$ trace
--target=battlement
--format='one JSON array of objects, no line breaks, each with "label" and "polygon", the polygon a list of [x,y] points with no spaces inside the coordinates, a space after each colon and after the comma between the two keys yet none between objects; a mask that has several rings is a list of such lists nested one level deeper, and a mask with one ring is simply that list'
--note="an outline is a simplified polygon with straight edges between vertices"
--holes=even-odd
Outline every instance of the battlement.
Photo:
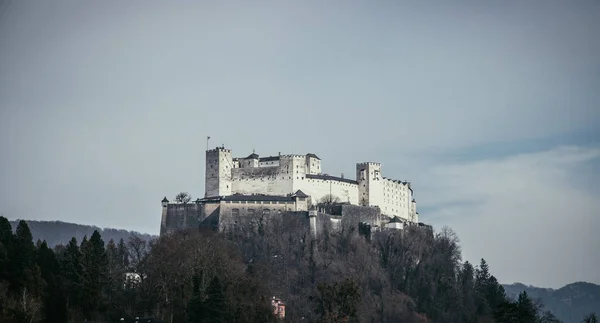
[{"label": "battlement", "polygon": [[356,164],[358,165],[356,166],[377,166],[381,167],[382,164],[378,162],[361,162]]},{"label": "battlement", "polygon": [[231,153],[231,150],[229,149],[227,149],[223,147],[217,147],[214,149],[210,149],[205,152],[208,153],[217,152],[221,151],[224,152]]},{"label": "battlement", "polygon": [[397,184],[407,185],[410,186],[410,182],[406,181],[398,180],[391,179],[386,177],[383,177],[383,179]]},{"label": "battlement", "polygon": [[291,159],[295,158],[298,159],[302,159],[306,158],[306,155],[291,154],[287,154],[285,155],[281,155],[281,158]]}]

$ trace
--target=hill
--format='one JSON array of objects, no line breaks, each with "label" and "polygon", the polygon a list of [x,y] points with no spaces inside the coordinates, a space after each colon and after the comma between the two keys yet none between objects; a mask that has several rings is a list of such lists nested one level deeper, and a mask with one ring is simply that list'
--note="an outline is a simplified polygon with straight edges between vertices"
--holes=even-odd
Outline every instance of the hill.
[{"label": "hill", "polygon": [[[117,243],[122,237],[126,242],[133,234],[145,240],[150,240],[157,236],[138,232],[119,229],[107,228],[103,229],[95,226],[78,224],[58,221],[44,221],[26,220],[33,237],[33,241],[41,240],[45,240],[50,248],[60,244],[66,245],[74,236],[79,243],[85,236],[90,237],[95,229],[100,233],[105,243],[112,239]],[[14,231],[18,224],[19,220],[9,221]]]},{"label": "hill", "polygon": [[526,291],[532,299],[540,300],[545,306],[549,310],[559,319],[565,323],[579,323],[584,316],[592,312],[600,313],[600,285],[584,282],[575,282],[558,289],[542,288],[517,283],[503,286],[508,297],[515,299],[520,292]]}]

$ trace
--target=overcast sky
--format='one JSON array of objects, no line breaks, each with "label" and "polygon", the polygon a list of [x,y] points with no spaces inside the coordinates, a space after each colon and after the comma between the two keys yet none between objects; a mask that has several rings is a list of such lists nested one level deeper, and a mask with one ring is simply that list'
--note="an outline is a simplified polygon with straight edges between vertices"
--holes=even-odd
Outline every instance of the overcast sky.
[{"label": "overcast sky", "polygon": [[382,161],[384,177],[412,181],[421,219],[438,229],[449,224],[460,236],[464,259],[477,263],[482,256],[502,283],[522,282],[550,288],[581,280],[600,283],[600,37],[600,1],[500,1],[495,3],[476,1],[402,4],[398,1],[220,1],[3,1],[0,6],[0,213],[11,219],[56,220],[158,233],[162,198],[184,190],[202,198],[204,190],[204,155],[207,134],[211,136],[210,147],[223,144],[240,157],[255,151],[262,155],[315,153],[323,159],[323,171],[354,178],[356,161]]}]

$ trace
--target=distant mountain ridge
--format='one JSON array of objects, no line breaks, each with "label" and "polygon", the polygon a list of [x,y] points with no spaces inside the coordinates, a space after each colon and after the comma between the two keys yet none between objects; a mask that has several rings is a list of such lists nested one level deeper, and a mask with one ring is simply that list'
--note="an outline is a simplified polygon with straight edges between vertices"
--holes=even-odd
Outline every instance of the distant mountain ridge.
[{"label": "distant mountain ridge", "polygon": [[[60,244],[66,245],[70,241],[73,236],[80,243],[84,236],[90,237],[95,229],[100,233],[105,244],[112,239],[117,243],[122,238],[127,242],[129,238],[133,235],[137,236],[145,240],[150,240],[156,238],[156,236],[140,232],[109,228],[101,228],[96,226],[71,223],[59,221],[48,221],[26,220],[33,237],[33,241],[41,240],[45,240],[50,248]],[[14,232],[20,220],[9,221]]]},{"label": "distant mountain ridge", "polygon": [[508,297],[516,299],[520,292],[525,291],[533,299],[540,300],[547,310],[549,310],[560,320],[565,323],[577,323],[581,322],[582,318],[592,312],[595,312],[600,315],[600,285],[586,282],[574,282],[558,289],[542,288],[516,283],[508,285],[503,285]]}]

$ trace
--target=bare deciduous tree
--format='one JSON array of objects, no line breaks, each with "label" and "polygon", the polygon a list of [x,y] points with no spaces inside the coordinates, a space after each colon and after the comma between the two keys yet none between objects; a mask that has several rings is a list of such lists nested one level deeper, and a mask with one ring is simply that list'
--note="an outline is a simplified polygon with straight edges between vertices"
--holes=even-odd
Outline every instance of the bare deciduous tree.
[{"label": "bare deciduous tree", "polygon": [[29,292],[27,288],[23,288],[19,295],[12,298],[8,304],[13,310],[20,321],[32,323],[37,321],[41,319],[41,315],[42,303]]},{"label": "bare deciduous tree", "polygon": [[136,272],[140,275],[140,279],[143,281],[145,273],[145,267],[149,251],[148,245],[147,241],[137,236],[134,235],[129,238],[128,244],[128,251],[130,259],[130,267]]},{"label": "bare deciduous tree", "polygon": [[189,193],[185,192],[181,192],[176,195],[175,200],[179,203],[187,204],[191,199],[191,197]]},{"label": "bare deciduous tree", "polygon": [[336,196],[331,194],[327,194],[320,199],[317,204],[318,209],[319,209],[323,212],[329,214],[331,214],[333,210],[333,206],[337,204],[341,201],[339,197]]}]

